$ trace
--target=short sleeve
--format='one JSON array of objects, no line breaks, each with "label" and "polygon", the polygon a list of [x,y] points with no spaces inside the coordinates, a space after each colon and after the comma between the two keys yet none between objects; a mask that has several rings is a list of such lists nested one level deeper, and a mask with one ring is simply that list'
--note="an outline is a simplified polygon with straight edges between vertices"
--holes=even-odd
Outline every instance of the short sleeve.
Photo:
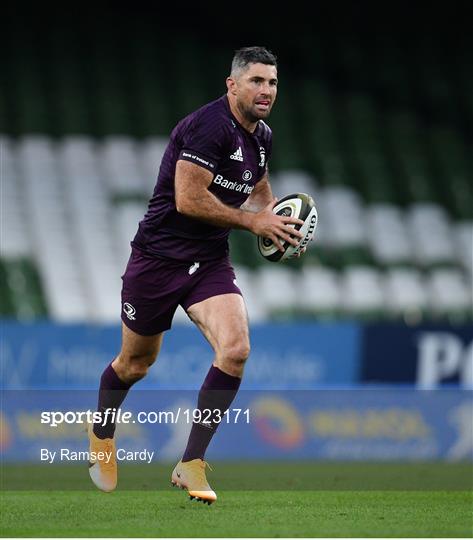
[{"label": "short sleeve", "polygon": [[208,118],[204,115],[200,115],[199,117],[195,118],[189,127],[183,138],[183,143],[181,151],[179,155],[179,159],[186,160],[201,166],[212,172],[215,171],[222,158],[225,154],[225,150],[229,147],[229,131],[222,118]]}]

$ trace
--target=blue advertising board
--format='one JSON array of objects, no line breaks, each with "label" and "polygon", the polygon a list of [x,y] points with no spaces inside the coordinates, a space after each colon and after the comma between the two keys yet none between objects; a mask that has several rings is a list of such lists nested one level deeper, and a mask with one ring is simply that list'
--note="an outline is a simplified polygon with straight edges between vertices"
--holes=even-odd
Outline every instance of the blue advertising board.
[{"label": "blue advertising board", "polygon": [[[2,387],[12,389],[45,388],[69,388],[96,389],[102,372],[119,351],[121,329],[117,326],[58,325],[50,323],[23,325],[17,323],[1,322],[1,359]],[[360,328],[353,324],[274,324],[256,325],[251,328],[252,352],[245,368],[243,388],[311,388],[326,384],[351,384],[358,379]],[[209,345],[196,328],[176,325],[165,336],[157,362],[150,370],[147,377],[139,383],[139,388],[199,388],[212,362],[213,354]]]},{"label": "blue advertising board", "polygon": [[[473,401],[471,392],[454,389],[429,391],[404,388],[383,389],[268,391],[241,391],[224,417],[207,454],[208,459],[265,459],[301,460],[305,459],[390,461],[405,460],[420,461],[443,460],[456,461],[473,459]],[[4,391],[2,419],[2,460],[7,461],[29,461],[39,463],[46,461],[46,451],[64,455],[61,461],[68,463],[71,452],[87,450],[86,424],[88,411],[95,411],[96,393],[92,391],[54,391],[48,390],[12,391]],[[130,393],[121,408],[117,430],[117,445],[125,452],[152,452],[151,461],[167,461],[181,458],[195,413],[197,391],[143,390]]]},{"label": "blue advertising board", "polygon": [[473,388],[473,325],[421,325],[412,327],[403,325],[371,324],[365,326],[361,343],[361,382],[368,383],[414,384],[420,388],[436,388],[442,385],[452,384],[466,388]]}]

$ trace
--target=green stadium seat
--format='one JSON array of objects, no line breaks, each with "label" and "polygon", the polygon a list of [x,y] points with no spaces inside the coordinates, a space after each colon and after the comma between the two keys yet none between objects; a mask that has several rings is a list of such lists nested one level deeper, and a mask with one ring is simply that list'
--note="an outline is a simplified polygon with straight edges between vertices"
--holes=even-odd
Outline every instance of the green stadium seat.
[{"label": "green stadium seat", "polygon": [[171,99],[168,76],[170,72],[169,59],[166,48],[161,42],[163,37],[154,32],[152,21],[137,20],[130,21],[133,30],[140,38],[130,42],[123,59],[123,67],[129,75],[126,82],[127,94],[131,109],[130,113],[135,129],[134,135],[140,138],[159,135],[168,137],[174,125],[176,116]]},{"label": "green stadium seat", "polygon": [[447,204],[453,215],[460,219],[473,219],[473,187],[471,179],[473,178],[473,161],[460,137],[451,130],[438,127],[430,130],[429,134],[430,150],[433,162],[438,165],[439,173],[437,182],[439,197]]},{"label": "green stadium seat", "polygon": [[456,256],[457,260],[467,274],[468,275],[473,276],[473,220],[468,221],[463,221],[454,225],[453,232]]},{"label": "green stadium seat", "polygon": [[0,316],[5,317],[12,318],[16,316],[16,312],[9,285],[8,284],[8,276],[6,266],[4,262],[0,258]]},{"label": "green stadium seat", "polygon": [[41,280],[35,265],[32,260],[24,259],[17,260],[4,260],[3,265],[5,273],[6,284],[9,291],[15,314],[18,319],[24,320],[45,317],[48,312],[42,288]]},{"label": "green stadium seat", "polygon": [[248,268],[256,268],[266,263],[258,250],[256,237],[248,231],[238,230],[233,230],[230,235],[229,244],[232,261],[237,265],[244,266]]}]

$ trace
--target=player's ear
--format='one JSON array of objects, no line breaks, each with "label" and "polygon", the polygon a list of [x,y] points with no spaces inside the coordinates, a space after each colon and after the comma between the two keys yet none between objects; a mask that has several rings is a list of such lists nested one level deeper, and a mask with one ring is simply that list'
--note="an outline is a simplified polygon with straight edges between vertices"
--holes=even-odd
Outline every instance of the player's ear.
[{"label": "player's ear", "polygon": [[227,77],[226,82],[227,88],[230,93],[234,95],[236,94],[236,80],[231,77]]}]

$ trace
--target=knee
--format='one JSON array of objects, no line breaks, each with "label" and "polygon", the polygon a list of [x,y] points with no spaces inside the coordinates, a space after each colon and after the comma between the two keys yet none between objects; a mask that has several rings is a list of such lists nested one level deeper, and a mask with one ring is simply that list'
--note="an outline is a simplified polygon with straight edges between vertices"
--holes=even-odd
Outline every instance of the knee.
[{"label": "knee", "polygon": [[227,345],[223,348],[221,356],[224,360],[226,364],[229,364],[237,368],[243,368],[244,365],[250,353],[250,346],[249,342],[245,340],[245,341],[231,343]]},{"label": "knee", "polygon": [[139,354],[129,355],[120,354],[117,359],[116,371],[120,378],[126,382],[133,383],[145,377],[149,368],[155,362],[155,357],[149,354]]}]

